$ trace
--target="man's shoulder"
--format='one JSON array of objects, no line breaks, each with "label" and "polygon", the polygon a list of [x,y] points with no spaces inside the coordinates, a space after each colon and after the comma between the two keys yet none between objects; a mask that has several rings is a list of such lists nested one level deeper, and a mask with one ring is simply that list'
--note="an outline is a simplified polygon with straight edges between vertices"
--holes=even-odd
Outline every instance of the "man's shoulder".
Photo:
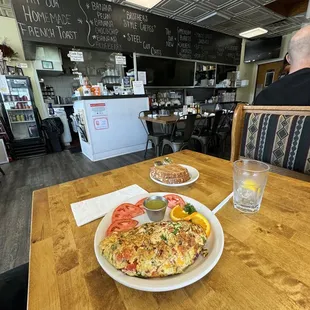
[{"label": "man's shoulder", "polygon": [[286,76],[270,85],[270,86],[261,91],[254,101],[254,105],[282,105],[282,102],[286,101],[289,102],[292,97],[295,97],[303,93],[306,98],[306,93],[310,93],[310,68],[306,68],[298,71],[292,74]]}]

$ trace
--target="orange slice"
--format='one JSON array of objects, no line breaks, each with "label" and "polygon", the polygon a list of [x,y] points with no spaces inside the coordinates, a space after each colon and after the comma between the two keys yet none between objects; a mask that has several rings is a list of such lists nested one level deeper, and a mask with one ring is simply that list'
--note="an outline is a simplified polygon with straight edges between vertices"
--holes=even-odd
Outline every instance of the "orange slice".
[{"label": "orange slice", "polygon": [[191,222],[195,224],[200,225],[204,230],[207,236],[209,237],[211,231],[211,227],[209,221],[202,215],[196,212],[196,214],[191,218]]},{"label": "orange slice", "polygon": [[170,214],[170,216],[173,221],[190,220],[196,214],[198,214],[198,212],[195,212],[189,215],[188,213],[184,211],[182,207],[177,205],[172,210]]}]

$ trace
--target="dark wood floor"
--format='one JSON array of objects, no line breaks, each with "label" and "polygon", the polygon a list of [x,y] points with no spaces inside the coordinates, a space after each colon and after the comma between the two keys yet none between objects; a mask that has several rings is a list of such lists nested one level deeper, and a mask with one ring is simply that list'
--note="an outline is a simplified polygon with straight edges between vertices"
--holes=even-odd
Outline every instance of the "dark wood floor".
[{"label": "dark wood floor", "polygon": [[[31,210],[32,193],[34,190],[69,181],[101,172],[143,161],[144,152],[140,152],[121,156],[97,162],[92,162],[80,153],[72,154],[68,151],[62,151],[64,152],[51,154],[44,156],[16,161],[6,165],[1,166],[6,174],[4,177],[0,176],[0,261],[0,273],[8,270],[28,262],[29,248],[29,241]],[[154,157],[151,150],[148,154],[148,158]]]}]

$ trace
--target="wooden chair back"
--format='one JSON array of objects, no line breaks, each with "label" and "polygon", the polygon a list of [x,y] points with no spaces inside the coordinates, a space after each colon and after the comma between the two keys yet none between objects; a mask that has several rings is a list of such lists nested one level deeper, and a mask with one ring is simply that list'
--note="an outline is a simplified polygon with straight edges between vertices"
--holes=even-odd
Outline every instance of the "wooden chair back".
[{"label": "wooden chair back", "polygon": [[[309,126],[310,116],[310,106],[248,106],[244,104],[239,104],[235,110],[233,118],[233,122],[231,138],[231,161],[233,162],[239,159],[241,152],[241,146],[244,147],[244,143],[242,146],[242,139],[244,139],[245,130],[249,131],[250,128],[245,126],[249,126],[249,123],[246,123],[246,118],[247,120],[252,116],[264,115],[268,115],[297,116],[305,116],[302,120],[307,127],[306,130]],[[309,170],[303,171],[310,174],[310,152],[309,148],[310,142],[310,129],[309,131],[309,139],[306,145],[307,151],[303,151],[309,162]],[[270,169],[281,174],[285,174],[295,177],[289,173],[284,173],[291,170],[279,167],[275,167],[275,169]],[[263,123],[261,121],[259,130],[262,130]],[[279,134],[279,132],[275,132],[273,129],[274,134]],[[308,134],[303,131],[303,135]],[[245,155],[241,157],[250,157]],[[307,180],[310,179],[307,175]],[[259,160],[259,158],[253,158]],[[246,117],[247,114],[251,114],[249,115]],[[305,153],[308,152],[308,155]],[[297,129],[297,123],[296,126]]]}]

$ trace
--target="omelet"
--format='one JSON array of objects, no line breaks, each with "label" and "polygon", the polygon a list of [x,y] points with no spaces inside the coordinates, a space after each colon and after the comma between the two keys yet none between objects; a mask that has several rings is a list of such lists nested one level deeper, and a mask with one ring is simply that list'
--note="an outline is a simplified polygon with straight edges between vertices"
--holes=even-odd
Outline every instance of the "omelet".
[{"label": "omelet", "polygon": [[201,252],[207,239],[206,235],[202,227],[187,221],[172,222],[161,222],[147,223],[125,232],[116,232],[105,238],[100,244],[101,253],[115,268],[130,276],[146,278],[163,277],[182,273],[188,266],[192,265]]}]

